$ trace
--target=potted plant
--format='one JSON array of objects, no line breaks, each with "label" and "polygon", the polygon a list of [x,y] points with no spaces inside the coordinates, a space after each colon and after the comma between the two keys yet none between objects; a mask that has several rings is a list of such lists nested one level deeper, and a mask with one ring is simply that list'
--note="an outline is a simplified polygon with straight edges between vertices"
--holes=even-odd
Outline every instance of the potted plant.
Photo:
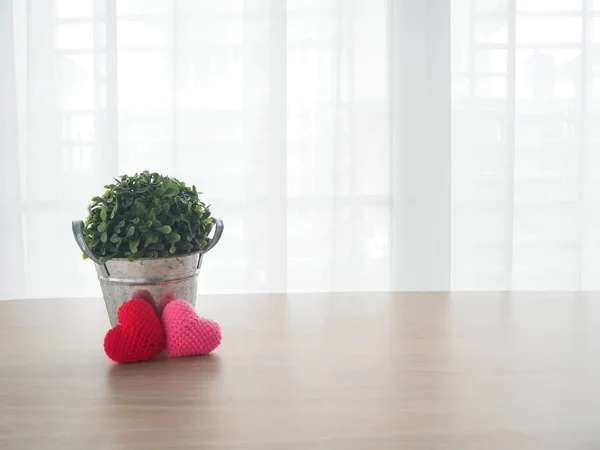
[{"label": "potted plant", "polygon": [[[223,232],[222,220],[212,218],[209,208],[201,200],[195,186],[190,187],[175,178],[146,171],[132,176],[124,175],[115,179],[115,183],[104,186],[106,190],[102,196],[94,196],[88,208],[88,216],[85,221],[72,221],[73,233],[85,259],[89,258],[94,262],[112,326],[118,322],[117,313],[119,306],[130,298],[134,291],[141,288],[148,290],[157,300],[163,291],[171,290],[180,298],[194,304],[197,291],[197,278],[204,254],[216,245]],[[215,230],[212,239],[208,237],[214,226]]]}]

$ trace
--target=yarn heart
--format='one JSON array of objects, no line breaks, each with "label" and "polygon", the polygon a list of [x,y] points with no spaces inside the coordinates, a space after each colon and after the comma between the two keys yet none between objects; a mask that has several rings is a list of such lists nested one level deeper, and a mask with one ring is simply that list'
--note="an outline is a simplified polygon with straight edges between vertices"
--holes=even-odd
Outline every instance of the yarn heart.
[{"label": "yarn heart", "polygon": [[199,317],[191,304],[184,300],[172,300],[167,303],[162,312],[162,319],[165,331],[167,344],[167,354],[168,358],[180,356],[200,355],[207,354],[217,348],[221,341],[221,332],[220,327],[217,322],[209,319]]},{"label": "yarn heart", "polygon": [[120,323],[107,332],[104,341],[104,348],[108,357],[115,362],[123,363],[148,360],[165,349],[166,343],[164,330],[154,309],[146,299],[134,298],[122,304],[118,311],[118,319]]}]

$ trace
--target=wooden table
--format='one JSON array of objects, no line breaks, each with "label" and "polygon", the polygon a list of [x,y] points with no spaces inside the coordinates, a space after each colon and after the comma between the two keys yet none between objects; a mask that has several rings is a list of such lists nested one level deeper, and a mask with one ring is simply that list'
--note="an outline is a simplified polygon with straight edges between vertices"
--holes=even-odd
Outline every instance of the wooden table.
[{"label": "wooden table", "polygon": [[0,301],[0,450],[55,449],[238,449],[251,450],[322,449],[509,450],[600,449],[600,294],[439,294],[365,293],[353,294],[215,296],[198,298],[197,311],[221,322],[225,340],[213,356],[158,360],[127,365],[115,365],[103,354],[102,341],[109,324],[101,299]]}]

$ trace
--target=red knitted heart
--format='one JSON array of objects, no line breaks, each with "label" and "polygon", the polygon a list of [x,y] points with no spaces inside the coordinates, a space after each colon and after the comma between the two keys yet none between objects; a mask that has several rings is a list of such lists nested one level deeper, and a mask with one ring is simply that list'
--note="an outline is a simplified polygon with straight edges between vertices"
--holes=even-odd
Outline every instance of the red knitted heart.
[{"label": "red knitted heart", "polygon": [[147,360],[163,351],[166,345],[164,330],[153,307],[146,300],[139,298],[134,298],[122,304],[118,311],[118,318],[120,323],[108,331],[104,340],[104,348],[108,357],[114,361],[122,363]]}]

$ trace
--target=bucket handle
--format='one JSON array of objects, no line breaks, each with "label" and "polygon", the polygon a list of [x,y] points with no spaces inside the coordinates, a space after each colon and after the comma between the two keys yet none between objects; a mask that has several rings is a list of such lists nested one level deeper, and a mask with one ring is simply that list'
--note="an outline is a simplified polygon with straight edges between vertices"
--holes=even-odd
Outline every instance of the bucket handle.
[{"label": "bucket handle", "polygon": [[202,252],[202,254],[204,254],[211,250],[219,241],[222,235],[224,229],[224,225],[222,219],[218,218],[212,218],[215,224],[215,232],[213,237],[208,245]]},{"label": "bucket handle", "polygon": [[198,260],[197,268],[200,269],[202,263],[202,259],[203,255],[212,249],[219,241],[222,235],[224,229],[224,225],[222,219],[212,217],[215,224],[215,231],[213,237],[208,245],[204,250],[200,252]]},{"label": "bucket handle", "polygon": [[75,240],[81,250],[84,254],[101,268],[103,276],[109,277],[109,274],[106,265],[101,263],[88,246],[84,239],[83,230],[84,225],[83,221],[79,220],[80,221],[72,221],[72,229]]}]

